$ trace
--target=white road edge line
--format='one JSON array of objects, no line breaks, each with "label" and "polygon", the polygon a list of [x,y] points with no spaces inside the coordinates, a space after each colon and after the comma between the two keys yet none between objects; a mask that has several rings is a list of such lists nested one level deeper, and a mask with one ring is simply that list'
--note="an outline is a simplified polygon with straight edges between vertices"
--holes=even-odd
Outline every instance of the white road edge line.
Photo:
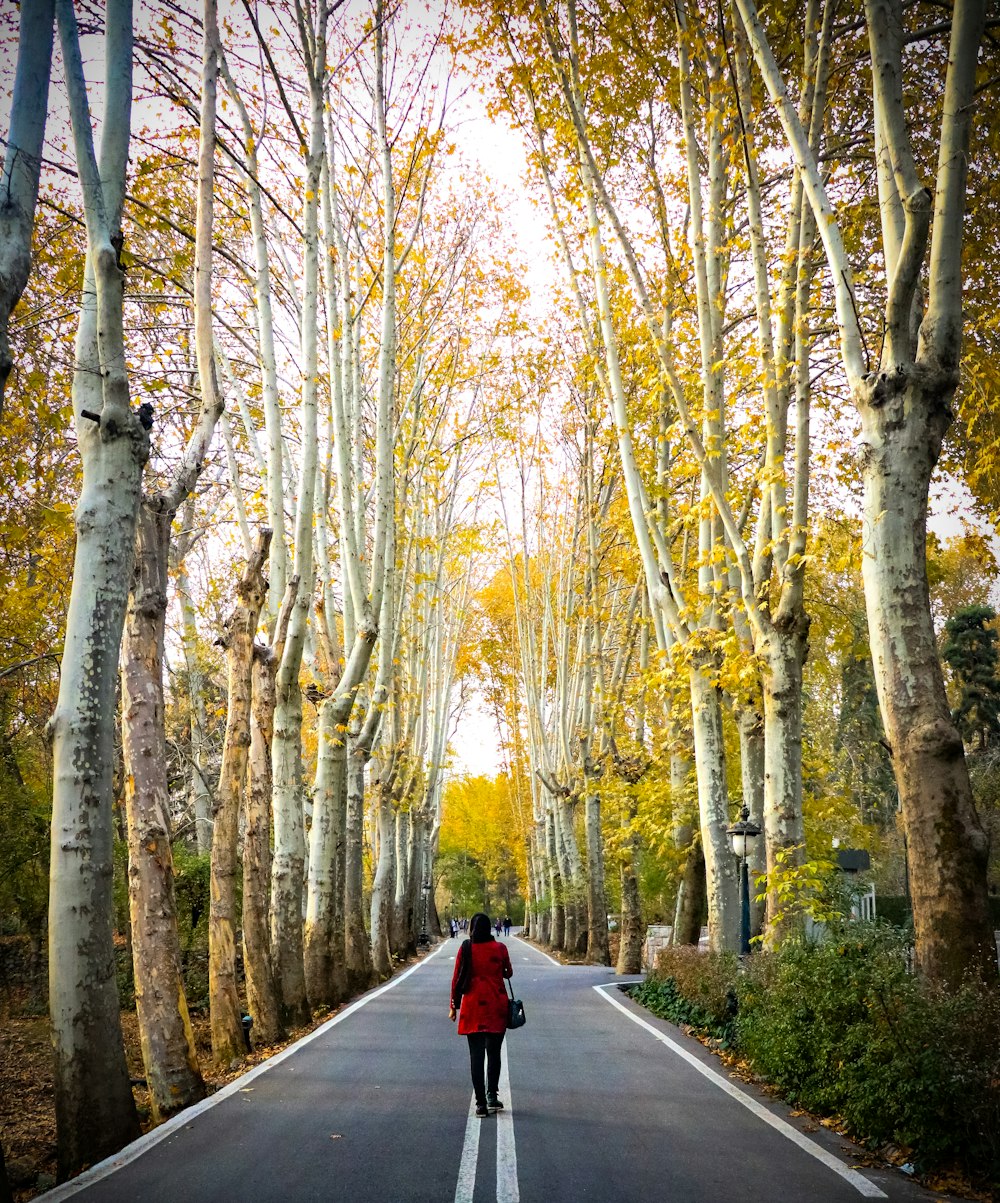
[{"label": "white road edge line", "polygon": [[676,1042],[639,1016],[630,1011],[624,1004],[609,995],[606,991],[619,988],[619,982],[593,986],[599,995],[687,1062],[707,1078],[762,1120],[841,1177],[865,1198],[888,1198],[886,1194],[861,1174],[824,1149],[784,1120],[775,1115]]},{"label": "white road edge line", "polygon": [[475,1115],[476,1105],[475,1095],[473,1093],[468,1116],[455,1196],[454,1203],[472,1203],[474,1196],[477,1167],[480,1131],[483,1121]]},{"label": "white road edge line", "polygon": [[501,1099],[505,1100],[506,1106],[504,1110],[496,1112],[497,1134],[496,1198],[497,1203],[516,1203],[520,1201],[512,1108],[512,1098],[508,1064],[509,1056],[503,1055],[499,1085]]},{"label": "white road edge line", "polygon": [[274,1067],[381,995],[398,985],[448,946],[448,942],[442,942],[437,949],[398,976],[363,996],[317,1028],[202,1101],[180,1112],[127,1146],[79,1175],[38,1197],[49,1203],[58,1203],[108,1177],[225,1099],[241,1091],[252,1081]]},{"label": "white road edge line", "polygon": [[[536,952],[552,964],[558,968],[564,967],[563,964],[532,944],[531,949]],[[509,937],[509,939],[516,939],[520,940],[522,938],[515,936]]]}]

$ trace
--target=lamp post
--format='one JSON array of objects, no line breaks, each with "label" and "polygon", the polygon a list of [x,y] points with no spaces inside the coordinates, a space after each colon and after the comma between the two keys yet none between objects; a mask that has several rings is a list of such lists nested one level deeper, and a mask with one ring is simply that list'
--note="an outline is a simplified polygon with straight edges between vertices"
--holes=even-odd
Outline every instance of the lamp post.
[{"label": "lamp post", "polygon": [[423,897],[422,920],[422,926],[418,941],[418,946],[427,946],[430,942],[427,930],[429,897],[432,886],[430,880],[424,880],[421,887]]},{"label": "lamp post", "polygon": [[726,830],[733,852],[740,860],[740,891],[741,911],[740,934],[740,955],[745,956],[750,953],[750,914],[748,868],[747,858],[749,849],[753,842],[761,833],[761,828],[750,819],[748,806],[743,805],[739,820]]}]

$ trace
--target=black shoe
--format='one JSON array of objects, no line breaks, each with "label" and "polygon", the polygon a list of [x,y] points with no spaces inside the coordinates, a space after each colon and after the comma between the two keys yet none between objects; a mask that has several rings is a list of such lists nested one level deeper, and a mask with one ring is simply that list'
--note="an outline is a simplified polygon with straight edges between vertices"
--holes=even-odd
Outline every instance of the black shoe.
[{"label": "black shoe", "polygon": [[477,1105],[475,1112],[476,1118],[487,1118],[491,1113],[486,1105]]},{"label": "black shoe", "polygon": [[495,1112],[504,1109],[504,1104],[495,1094],[487,1095],[487,1107],[489,1112]]}]

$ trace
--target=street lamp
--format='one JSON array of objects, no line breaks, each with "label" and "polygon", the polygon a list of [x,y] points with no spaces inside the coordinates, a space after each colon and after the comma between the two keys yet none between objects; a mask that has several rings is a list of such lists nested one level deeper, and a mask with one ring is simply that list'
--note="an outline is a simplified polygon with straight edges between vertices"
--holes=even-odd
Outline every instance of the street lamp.
[{"label": "street lamp", "polygon": [[429,894],[432,888],[432,884],[429,880],[425,880],[421,886],[423,897],[422,920],[422,928],[418,940],[418,946],[426,946],[431,942],[427,931]]},{"label": "street lamp", "polygon": [[741,911],[740,936],[740,954],[744,956],[750,953],[750,914],[748,868],[747,857],[753,842],[761,833],[761,828],[750,820],[748,807],[743,805],[739,820],[726,830],[733,851],[740,861],[740,889]]}]

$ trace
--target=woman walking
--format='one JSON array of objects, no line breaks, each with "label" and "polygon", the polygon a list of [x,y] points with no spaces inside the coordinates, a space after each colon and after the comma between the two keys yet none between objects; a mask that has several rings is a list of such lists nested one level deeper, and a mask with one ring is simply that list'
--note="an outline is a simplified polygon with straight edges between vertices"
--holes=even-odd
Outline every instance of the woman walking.
[{"label": "woman walking", "polygon": [[505,1105],[497,1096],[501,1065],[501,1050],[507,1026],[508,1006],[504,980],[512,977],[513,971],[506,946],[495,939],[489,917],[483,913],[476,913],[470,922],[470,940],[464,941],[456,958],[452,981],[449,1017],[453,1022],[459,1010],[458,1033],[467,1036],[470,1054],[471,1073],[476,1102],[476,1115],[482,1119]]}]

